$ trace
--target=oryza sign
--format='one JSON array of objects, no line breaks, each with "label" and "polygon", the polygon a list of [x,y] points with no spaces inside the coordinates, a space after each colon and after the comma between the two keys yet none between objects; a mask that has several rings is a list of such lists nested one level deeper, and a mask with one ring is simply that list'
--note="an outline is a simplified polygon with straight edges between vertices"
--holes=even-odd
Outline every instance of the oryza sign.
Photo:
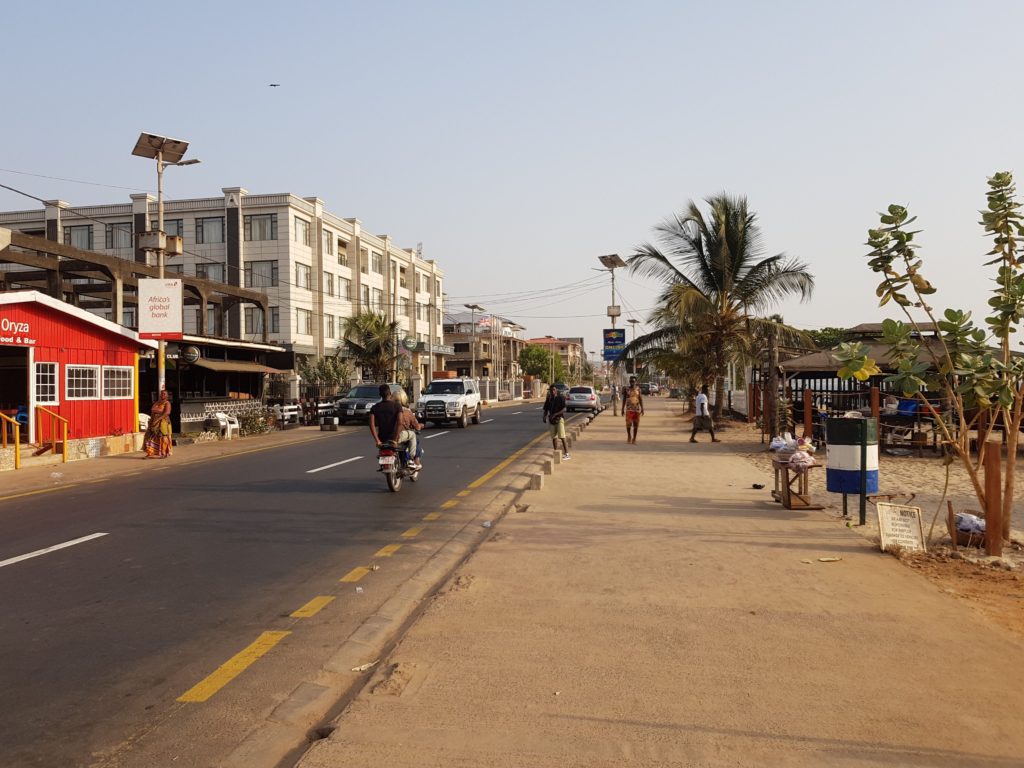
[{"label": "oryza sign", "polygon": [[145,339],[182,339],[182,308],[183,300],[182,281],[178,279],[141,278],[138,282],[138,302],[139,337]]}]

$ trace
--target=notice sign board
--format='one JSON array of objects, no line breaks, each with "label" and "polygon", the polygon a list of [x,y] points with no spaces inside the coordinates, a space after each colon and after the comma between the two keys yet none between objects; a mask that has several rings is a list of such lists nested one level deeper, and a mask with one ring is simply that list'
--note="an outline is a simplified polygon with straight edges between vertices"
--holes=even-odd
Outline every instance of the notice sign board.
[{"label": "notice sign board", "polygon": [[145,339],[182,339],[182,308],[183,300],[182,281],[178,279],[140,278],[138,282],[138,309],[139,337]]},{"label": "notice sign board", "polygon": [[921,507],[879,502],[876,506],[878,519],[882,551],[886,551],[895,546],[908,551],[926,551],[921,516]]},{"label": "notice sign board", "polygon": [[625,346],[625,329],[603,329],[603,359],[606,361],[616,361],[620,359]]}]

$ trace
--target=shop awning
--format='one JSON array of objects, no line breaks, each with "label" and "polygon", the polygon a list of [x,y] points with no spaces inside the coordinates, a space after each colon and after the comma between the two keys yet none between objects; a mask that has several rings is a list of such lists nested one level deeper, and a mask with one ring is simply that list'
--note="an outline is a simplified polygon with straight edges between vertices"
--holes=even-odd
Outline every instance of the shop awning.
[{"label": "shop awning", "polygon": [[244,361],[235,361],[215,360],[202,358],[191,364],[214,371],[230,373],[233,372],[245,373],[276,374],[283,374],[290,372],[273,368],[259,363]]}]

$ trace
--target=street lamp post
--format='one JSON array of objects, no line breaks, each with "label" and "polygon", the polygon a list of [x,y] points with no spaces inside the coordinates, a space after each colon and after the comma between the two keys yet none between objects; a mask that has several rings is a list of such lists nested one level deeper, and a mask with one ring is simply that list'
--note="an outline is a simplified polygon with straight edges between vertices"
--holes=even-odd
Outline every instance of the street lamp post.
[{"label": "street lamp post", "polygon": [[[201,163],[199,159],[181,160],[188,147],[188,142],[148,133],[141,133],[133,151],[133,155],[157,160],[157,229],[156,250],[158,262],[158,277],[164,279],[166,239],[164,228],[163,174],[165,166],[184,166]],[[158,341],[158,391],[163,391],[166,387],[166,342],[161,337]]]},{"label": "street lamp post", "polygon": [[[611,255],[599,256],[599,260],[611,276],[612,303],[609,305],[607,313],[611,321],[613,330],[616,326],[616,318],[621,314],[620,309],[616,304],[615,287],[615,269],[625,267],[627,263],[617,254],[609,254]],[[618,416],[618,403],[617,394],[613,386],[612,398],[613,402],[613,414]],[[616,385],[621,376],[621,368],[617,363],[614,367],[616,373]]]},{"label": "street lamp post", "polygon": [[471,343],[471,378],[476,381],[475,361],[476,353],[476,334],[475,311],[484,311],[483,307],[476,304],[464,304],[465,308],[471,309],[472,342]]},{"label": "street lamp post", "polygon": [[[632,325],[632,342],[636,343],[635,342],[636,338],[636,327],[641,321],[631,318],[626,321]],[[636,363],[636,352],[634,348],[633,355],[633,372],[636,376],[638,373]]]}]

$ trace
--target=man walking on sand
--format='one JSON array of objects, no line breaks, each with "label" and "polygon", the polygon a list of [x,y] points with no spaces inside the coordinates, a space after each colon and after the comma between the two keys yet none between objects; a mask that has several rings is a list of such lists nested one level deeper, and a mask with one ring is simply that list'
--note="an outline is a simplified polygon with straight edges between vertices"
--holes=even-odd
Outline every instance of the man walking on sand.
[{"label": "man walking on sand", "polygon": [[713,442],[722,442],[715,435],[713,424],[709,408],[708,385],[701,386],[701,390],[696,399],[696,405],[692,431],[689,442],[694,443],[698,442],[696,438],[697,431],[705,429],[709,431]]},{"label": "man walking on sand", "polygon": [[555,386],[551,384],[548,395],[543,407],[543,414],[542,419],[549,424],[553,448],[558,450],[558,441],[561,440],[564,461],[571,458],[567,447],[564,420],[564,416],[566,409],[566,401]]},{"label": "man walking on sand", "polygon": [[627,438],[627,443],[635,444],[640,417],[645,414],[642,395],[635,376],[630,378],[628,388],[624,391],[622,400],[626,426]]}]

